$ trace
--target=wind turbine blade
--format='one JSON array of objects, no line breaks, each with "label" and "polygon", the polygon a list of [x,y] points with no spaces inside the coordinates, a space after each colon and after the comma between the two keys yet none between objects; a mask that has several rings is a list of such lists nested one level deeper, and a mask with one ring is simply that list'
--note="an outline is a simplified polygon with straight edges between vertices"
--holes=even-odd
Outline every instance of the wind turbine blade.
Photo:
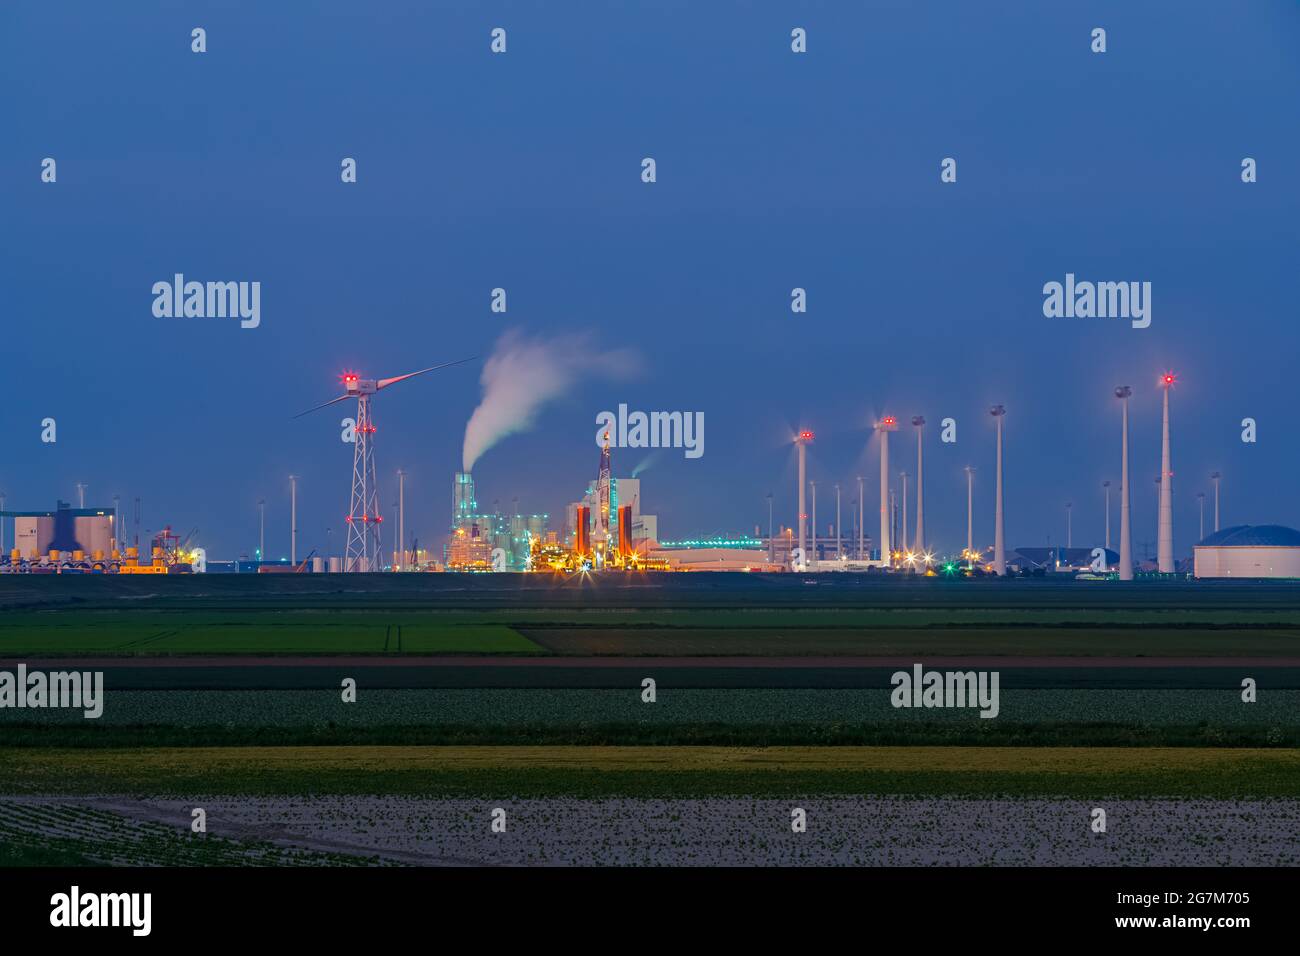
[{"label": "wind turbine blade", "polygon": [[478,359],[477,355],[467,358],[420,370],[400,376],[379,380],[377,383],[377,389],[382,389],[409,378],[432,371],[450,367]]},{"label": "wind turbine blade", "polygon": [[301,417],[311,412],[345,400],[352,396],[345,394],[316,406],[294,416],[291,420]]}]

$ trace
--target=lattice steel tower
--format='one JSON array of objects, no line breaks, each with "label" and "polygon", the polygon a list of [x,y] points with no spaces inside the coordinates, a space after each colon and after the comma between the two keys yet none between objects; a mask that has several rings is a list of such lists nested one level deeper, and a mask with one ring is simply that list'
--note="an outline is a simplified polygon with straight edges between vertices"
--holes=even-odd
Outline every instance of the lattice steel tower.
[{"label": "lattice steel tower", "polygon": [[344,568],[347,572],[377,571],[381,569],[380,530],[382,524],[374,452],[375,428],[371,411],[371,397],[380,390],[420,374],[465,363],[474,359],[468,358],[385,379],[360,379],[357,374],[349,372],[342,376],[345,393],[297,416],[352,398],[359,400],[354,430],[354,458],[352,470],[350,509],[346,518],[347,534]]}]

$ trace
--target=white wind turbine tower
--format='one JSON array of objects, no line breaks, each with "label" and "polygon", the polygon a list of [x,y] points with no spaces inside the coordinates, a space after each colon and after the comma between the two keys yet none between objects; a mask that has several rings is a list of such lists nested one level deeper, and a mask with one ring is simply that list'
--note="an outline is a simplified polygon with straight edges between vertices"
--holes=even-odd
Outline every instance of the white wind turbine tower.
[{"label": "white wind turbine tower", "polygon": [[1158,537],[1158,570],[1162,573],[1173,573],[1175,569],[1173,553],[1172,504],[1172,475],[1170,437],[1169,393],[1175,382],[1174,373],[1168,372],[1161,377],[1161,383],[1164,390],[1163,403],[1162,445]]},{"label": "white wind turbine tower", "polygon": [[1128,413],[1129,399],[1132,393],[1131,386],[1115,387],[1114,394],[1122,402],[1122,445],[1121,490],[1120,555],[1119,578],[1125,581],[1133,581],[1133,570],[1130,511],[1128,437]]},{"label": "white wind turbine tower", "polygon": [[999,404],[992,407],[989,413],[995,418],[997,425],[996,488],[995,511],[995,538],[993,567],[996,574],[1005,577],[1006,567],[1004,532],[1002,461],[1002,441],[1003,419],[1005,415],[1005,407]]},{"label": "white wind turbine tower", "polygon": [[974,551],[973,546],[973,478],[974,468],[968,465],[964,469],[967,477],[968,493],[968,510],[967,543],[966,549],[967,553],[968,567],[972,567]]},{"label": "white wind turbine tower", "polygon": [[[813,431],[805,429],[800,431],[795,439],[798,450],[798,528],[797,542],[798,553],[802,562],[807,563],[807,555],[805,549],[806,540],[805,536],[807,524],[806,503],[806,446],[814,440]],[[804,568],[798,568],[794,570],[804,570]]]},{"label": "white wind turbine tower", "polygon": [[880,548],[882,567],[892,567],[889,496],[888,489],[890,484],[888,438],[890,432],[897,430],[897,420],[892,416],[886,416],[877,423],[876,428],[881,436],[880,481],[880,525],[881,529]]},{"label": "white wind turbine tower", "polygon": [[418,375],[472,361],[472,357],[385,379],[360,379],[357,374],[349,372],[343,375],[344,394],[305,411],[295,418],[327,406],[353,398],[357,398],[358,406],[354,432],[355,437],[350,509],[347,518],[347,539],[344,566],[346,572],[376,571],[381,567],[380,534],[381,517],[374,457],[374,426],[370,408],[370,400],[378,391]]},{"label": "white wind turbine tower", "polygon": [[908,474],[905,470],[900,472],[902,512],[900,525],[900,529],[902,550],[906,558],[909,552],[907,532],[907,500]]},{"label": "white wind turbine tower", "polygon": [[924,416],[914,416],[911,422],[916,429],[917,439],[917,475],[916,498],[916,521],[915,548],[918,553],[924,555],[926,551],[924,536],[923,501],[922,439],[925,420]]}]

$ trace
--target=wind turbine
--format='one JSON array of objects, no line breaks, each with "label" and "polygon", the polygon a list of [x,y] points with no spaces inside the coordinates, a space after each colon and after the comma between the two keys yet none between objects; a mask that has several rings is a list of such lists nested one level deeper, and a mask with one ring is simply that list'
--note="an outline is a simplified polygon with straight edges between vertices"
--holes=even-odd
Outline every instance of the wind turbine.
[{"label": "wind turbine", "polygon": [[1004,577],[1006,573],[1003,503],[1003,471],[1002,467],[1003,455],[1003,419],[1005,415],[1005,408],[1001,404],[992,406],[990,413],[995,419],[997,426],[996,488],[995,511],[995,538],[993,570],[1000,577]]},{"label": "wind turbine", "polygon": [[1120,557],[1119,579],[1123,581],[1133,580],[1133,571],[1130,512],[1128,434],[1129,416],[1129,399],[1132,393],[1131,386],[1123,385],[1115,388],[1113,392],[1122,405],[1122,439]]},{"label": "wind turbine", "polygon": [[914,416],[911,422],[916,429],[917,439],[917,455],[916,522],[915,546],[918,553],[925,553],[923,506],[923,481],[922,442],[923,428],[926,422],[924,416]]},{"label": "wind turbine", "polygon": [[1176,569],[1173,553],[1172,504],[1172,473],[1170,443],[1170,391],[1176,381],[1176,376],[1171,372],[1166,372],[1161,378],[1161,384],[1164,390],[1163,402],[1162,450],[1158,518],[1158,570],[1162,573],[1173,573]]},{"label": "wind turbine", "polygon": [[418,375],[472,361],[475,356],[397,376],[381,379],[361,379],[356,373],[348,372],[342,375],[345,393],[293,417],[297,418],[324,407],[353,398],[357,398],[358,406],[354,429],[354,459],[352,474],[350,511],[345,520],[347,524],[347,540],[343,571],[374,571],[380,569],[380,526],[383,520],[380,511],[374,457],[374,427],[370,406],[371,397],[379,391]]}]

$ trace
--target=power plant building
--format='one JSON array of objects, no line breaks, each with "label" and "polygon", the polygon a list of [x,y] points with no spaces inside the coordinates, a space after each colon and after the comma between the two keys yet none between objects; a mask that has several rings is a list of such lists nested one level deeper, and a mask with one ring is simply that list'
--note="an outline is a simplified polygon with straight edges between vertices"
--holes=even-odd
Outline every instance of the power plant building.
[{"label": "power plant building", "polygon": [[14,547],[24,559],[42,558],[54,550],[69,555],[79,551],[89,555],[109,555],[118,544],[114,534],[114,516],[111,509],[75,509],[60,501],[54,511],[11,513],[14,519]]},{"label": "power plant building", "polygon": [[468,566],[460,558],[466,558],[468,549],[474,552],[475,557],[469,559],[469,566],[475,565],[478,549],[486,547],[489,565],[492,551],[502,549],[507,557],[507,567],[513,570],[522,570],[526,568],[532,540],[546,540],[549,518],[548,514],[508,515],[480,512],[476,498],[474,477],[468,472],[457,472],[453,480],[453,506],[451,532],[445,555],[448,565],[455,567]]},{"label": "power plant building", "polygon": [[[617,523],[618,510],[625,506],[630,508],[631,547],[634,551],[637,542],[658,540],[657,516],[642,514],[640,507],[641,497],[641,483],[639,478],[610,478],[611,541],[607,545],[614,552],[622,546],[619,540],[620,527]],[[588,486],[582,499],[567,505],[565,527],[566,539],[571,545],[577,541],[578,507],[588,508],[588,532],[594,530],[591,521],[600,511],[599,481]]]},{"label": "power plant building", "polygon": [[459,569],[474,570],[487,570],[491,568],[492,545],[475,522],[471,522],[455,530],[451,536],[448,551],[448,566]]},{"label": "power plant building", "polygon": [[1211,534],[1194,547],[1194,577],[1199,578],[1300,578],[1300,531],[1279,525],[1248,526],[1243,525],[1226,528]]}]

